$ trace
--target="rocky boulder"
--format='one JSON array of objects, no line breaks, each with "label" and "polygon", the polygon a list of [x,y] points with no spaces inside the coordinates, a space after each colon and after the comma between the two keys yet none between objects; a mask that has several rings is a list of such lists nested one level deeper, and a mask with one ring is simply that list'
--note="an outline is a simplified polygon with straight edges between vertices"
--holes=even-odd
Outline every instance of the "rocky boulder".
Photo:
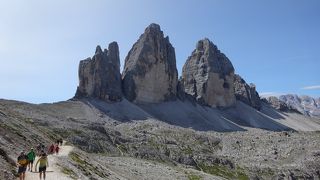
[{"label": "rocky boulder", "polygon": [[121,78],[120,69],[119,50],[118,45],[115,41],[109,44],[108,50],[106,49],[102,50],[100,46],[97,46],[95,54],[92,58],[88,58],[84,60],[80,61],[78,75],[79,73],[79,85],[75,97],[78,98],[88,97],[92,97],[107,101],[117,101],[121,100],[122,95],[121,88]]},{"label": "rocky boulder", "polygon": [[212,107],[228,107],[234,105],[236,100],[234,93],[234,68],[232,64],[228,58],[222,53],[218,49],[209,39],[204,39],[197,42],[196,48],[188,59],[183,67],[182,76],[184,89],[186,93],[192,95],[199,103],[204,105],[208,105]]},{"label": "rocky boulder", "polygon": [[240,76],[236,74],[234,77],[234,83],[235,93],[236,99],[241,101],[252,107],[253,107],[258,110],[262,109],[261,108],[261,101],[258,92],[256,91],[256,87],[253,83],[247,84],[245,80],[240,77]]},{"label": "rocky boulder", "polygon": [[178,75],[176,67],[175,50],[169,41],[169,37],[165,37],[158,24],[150,24],[145,30],[138,40],[133,46],[126,57],[124,69],[122,76],[123,82],[123,92],[126,98],[131,101],[137,103],[157,103],[175,99],[176,98],[177,90]]}]

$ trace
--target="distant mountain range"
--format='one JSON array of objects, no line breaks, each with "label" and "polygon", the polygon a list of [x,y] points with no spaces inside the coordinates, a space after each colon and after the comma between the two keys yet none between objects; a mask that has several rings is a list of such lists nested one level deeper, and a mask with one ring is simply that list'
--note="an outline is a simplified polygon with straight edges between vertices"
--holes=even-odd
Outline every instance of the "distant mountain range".
[{"label": "distant mountain range", "polygon": [[320,98],[313,98],[309,96],[304,95],[300,96],[293,94],[286,94],[288,95],[283,95],[279,96],[279,100],[287,104],[288,107],[292,109],[295,109],[301,113],[308,116],[320,118]]},{"label": "distant mountain range", "polygon": [[274,108],[281,111],[289,111],[299,113],[309,117],[312,117],[320,119],[320,98],[315,98],[305,95],[287,94],[288,95],[272,96],[266,97],[262,97],[262,101],[263,101],[269,104]]}]

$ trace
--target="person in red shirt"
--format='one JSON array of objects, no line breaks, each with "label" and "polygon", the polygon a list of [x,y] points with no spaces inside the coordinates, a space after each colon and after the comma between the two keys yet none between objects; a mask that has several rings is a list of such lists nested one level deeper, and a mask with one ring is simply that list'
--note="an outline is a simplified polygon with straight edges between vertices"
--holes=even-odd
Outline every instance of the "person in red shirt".
[{"label": "person in red shirt", "polygon": [[59,150],[60,149],[58,145],[56,145],[55,150],[55,151],[58,156]]},{"label": "person in red shirt", "polygon": [[55,152],[55,148],[54,144],[50,144],[52,145],[49,147],[49,154],[53,154]]}]

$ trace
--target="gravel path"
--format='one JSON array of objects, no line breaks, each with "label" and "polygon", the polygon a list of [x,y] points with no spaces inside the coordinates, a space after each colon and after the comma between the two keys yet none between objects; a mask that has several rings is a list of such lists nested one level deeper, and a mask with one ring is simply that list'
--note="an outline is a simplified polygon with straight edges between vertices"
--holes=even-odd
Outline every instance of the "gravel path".
[{"label": "gravel path", "polygon": [[[67,177],[68,176],[62,173],[57,165],[57,160],[63,158],[68,158],[68,154],[72,151],[73,147],[72,146],[62,145],[64,146],[60,146],[60,151],[58,155],[49,155],[48,157],[49,163],[49,167],[47,168],[46,175],[46,180],[71,180],[71,178]],[[40,179],[39,177],[39,173],[37,172],[33,172],[27,171],[26,174],[26,180],[33,180]],[[38,156],[35,161],[36,163],[38,159]]]}]

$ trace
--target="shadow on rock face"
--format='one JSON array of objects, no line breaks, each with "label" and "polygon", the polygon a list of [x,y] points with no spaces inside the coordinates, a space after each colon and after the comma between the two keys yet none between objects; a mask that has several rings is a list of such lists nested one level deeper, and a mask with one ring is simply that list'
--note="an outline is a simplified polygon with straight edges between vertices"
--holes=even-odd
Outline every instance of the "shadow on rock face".
[{"label": "shadow on rock face", "polygon": [[152,116],[148,114],[134,104],[130,102],[125,99],[119,102],[114,102],[110,103],[103,101],[95,99],[82,99],[81,101],[88,105],[89,106],[96,108],[107,115],[109,117],[115,120],[123,122],[126,122],[134,120],[145,120],[151,118],[152,118]]},{"label": "shadow on rock face", "polygon": [[191,102],[185,101],[184,102],[177,100],[179,101],[172,101],[159,104],[155,104],[139,105],[143,110],[150,114],[155,118],[170,124],[175,125],[186,128],[191,128],[195,130],[202,131],[216,131],[220,132],[241,131],[246,130],[235,124],[228,121],[222,117],[220,110],[204,106],[201,106],[197,104],[192,104]]},{"label": "shadow on rock face", "polygon": [[282,120],[280,119],[285,119],[285,117],[286,115],[280,112],[274,108],[270,106],[270,105],[263,102],[262,105],[261,112],[271,117],[272,118]]},{"label": "shadow on rock face", "polygon": [[119,102],[110,103],[95,99],[82,99],[81,101],[91,107],[98,109],[107,116],[117,121],[126,122],[137,120],[155,119],[169,124],[201,131],[215,131],[220,132],[243,131],[247,130],[243,127],[260,128],[275,131],[284,131],[292,129],[274,120],[274,118],[279,119],[284,119],[285,117],[275,111],[267,110],[268,114],[258,111],[243,103],[238,100],[234,107],[222,109],[208,107],[193,103],[187,100],[183,101],[178,100],[159,103],[135,104],[130,102],[125,99]]},{"label": "shadow on rock face", "polygon": [[223,110],[225,117],[229,119],[231,121],[241,126],[243,126],[255,128],[259,128],[267,130],[276,131],[283,131],[292,130],[292,129],[276,121],[275,122],[275,118],[277,120],[285,119],[285,117],[274,109],[273,108],[266,110],[264,106],[262,108],[262,112],[256,110],[256,109],[252,108],[244,103],[237,101],[236,105],[234,107]]},{"label": "shadow on rock face", "polygon": [[[272,118],[267,115],[262,113],[239,101],[237,101],[236,105],[233,107],[221,109],[204,106],[197,105],[187,101],[173,101],[159,104],[138,105],[149,114],[158,119],[167,123],[183,127],[201,131],[216,131],[220,132],[241,131],[245,131],[244,127],[256,128],[260,128],[268,130],[277,131],[281,131],[292,130],[292,129],[284,125],[277,122]],[[278,114],[278,119],[285,118],[280,114]]]}]

